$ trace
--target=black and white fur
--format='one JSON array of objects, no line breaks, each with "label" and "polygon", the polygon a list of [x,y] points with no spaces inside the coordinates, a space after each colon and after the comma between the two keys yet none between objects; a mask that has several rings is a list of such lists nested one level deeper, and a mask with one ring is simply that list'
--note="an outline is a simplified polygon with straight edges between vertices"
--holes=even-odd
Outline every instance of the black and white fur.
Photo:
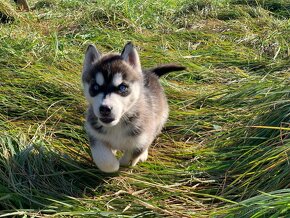
[{"label": "black and white fur", "polygon": [[[145,161],[148,156],[148,148],[155,138],[160,132],[168,117],[169,111],[167,101],[162,88],[158,80],[160,76],[169,72],[186,69],[184,67],[173,65],[164,65],[148,70],[142,71],[138,53],[132,43],[128,42],[125,46],[121,54],[112,54],[102,55],[93,45],[89,45],[86,52],[83,69],[82,79],[85,96],[89,104],[85,126],[89,139],[93,159],[98,168],[102,171],[107,172],[113,172],[118,171],[119,166],[134,166],[140,161]],[[115,150],[123,151],[123,156],[118,160],[115,156]]]}]

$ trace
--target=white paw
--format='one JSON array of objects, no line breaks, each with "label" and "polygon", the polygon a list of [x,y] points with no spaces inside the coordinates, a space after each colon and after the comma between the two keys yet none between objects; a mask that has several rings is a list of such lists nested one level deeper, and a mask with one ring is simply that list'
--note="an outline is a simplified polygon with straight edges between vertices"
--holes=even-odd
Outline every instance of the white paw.
[{"label": "white paw", "polygon": [[110,160],[103,162],[95,161],[96,164],[99,169],[104,172],[109,173],[117,172],[119,169],[119,162],[117,160],[111,161],[113,160],[108,161]]},{"label": "white paw", "polygon": [[95,163],[100,170],[104,172],[110,173],[115,172],[119,170],[119,162],[116,158],[114,154],[113,155],[112,150],[103,144],[99,142],[100,143],[93,146],[91,146],[92,156]]},{"label": "white paw", "polygon": [[142,162],[145,162],[147,160],[148,156],[148,149],[147,149],[140,155],[140,159],[138,159]]},{"label": "white paw", "polygon": [[147,160],[148,156],[148,149],[146,149],[142,154],[133,160],[132,161],[131,166],[135,166],[139,161],[143,162]]}]

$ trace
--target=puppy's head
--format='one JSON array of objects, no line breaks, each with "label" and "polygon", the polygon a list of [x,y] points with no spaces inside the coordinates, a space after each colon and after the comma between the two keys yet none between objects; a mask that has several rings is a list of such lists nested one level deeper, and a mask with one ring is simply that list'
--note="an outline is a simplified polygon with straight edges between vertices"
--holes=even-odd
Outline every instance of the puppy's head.
[{"label": "puppy's head", "polygon": [[86,52],[83,68],[82,80],[85,94],[87,101],[92,105],[94,114],[104,126],[113,126],[117,124],[125,113],[132,108],[139,98],[143,80],[141,67],[138,54],[132,43],[127,43],[122,51],[121,55],[115,54],[101,55],[94,45],[89,45]]}]

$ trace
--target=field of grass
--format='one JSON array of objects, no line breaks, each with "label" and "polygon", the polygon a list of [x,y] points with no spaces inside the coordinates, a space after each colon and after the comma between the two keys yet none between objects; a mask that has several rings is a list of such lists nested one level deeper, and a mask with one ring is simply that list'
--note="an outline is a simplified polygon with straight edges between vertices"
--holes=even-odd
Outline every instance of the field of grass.
[{"label": "field of grass", "polygon": [[[0,0],[0,207],[0,217],[43,217],[47,216],[64,217],[158,217],[290,217],[290,173],[289,169],[290,141],[290,2],[286,0],[144,0],[108,0],[28,0],[31,8],[30,12],[20,12],[12,1]],[[147,68],[164,63],[178,63],[187,67],[186,71],[173,73],[162,79],[170,106],[170,118],[161,135],[154,141],[149,152],[149,160],[131,168],[123,168],[116,174],[104,174],[97,169],[92,160],[83,126],[86,105],[80,81],[84,53],[88,44],[93,43],[103,52],[119,52],[127,41],[132,41],[138,48],[143,68]]]}]

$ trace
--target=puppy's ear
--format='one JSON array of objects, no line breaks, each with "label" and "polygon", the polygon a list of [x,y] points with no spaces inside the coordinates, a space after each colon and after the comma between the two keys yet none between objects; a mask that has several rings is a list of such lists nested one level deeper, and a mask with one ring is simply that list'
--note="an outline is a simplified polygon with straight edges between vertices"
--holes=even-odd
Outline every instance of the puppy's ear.
[{"label": "puppy's ear", "polygon": [[141,73],[142,72],[141,67],[139,56],[137,51],[134,47],[134,45],[130,42],[128,42],[125,46],[121,54],[121,57],[128,63],[137,71]]},{"label": "puppy's ear", "polygon": [[94,63],[100,59],[101,55],[99,51],[97,50],[95,46],[91,44],[92,45],[89,45],[86,51],[83,67],[83,75],[87,74],[91,68],[92,68],[93,64]]}]

